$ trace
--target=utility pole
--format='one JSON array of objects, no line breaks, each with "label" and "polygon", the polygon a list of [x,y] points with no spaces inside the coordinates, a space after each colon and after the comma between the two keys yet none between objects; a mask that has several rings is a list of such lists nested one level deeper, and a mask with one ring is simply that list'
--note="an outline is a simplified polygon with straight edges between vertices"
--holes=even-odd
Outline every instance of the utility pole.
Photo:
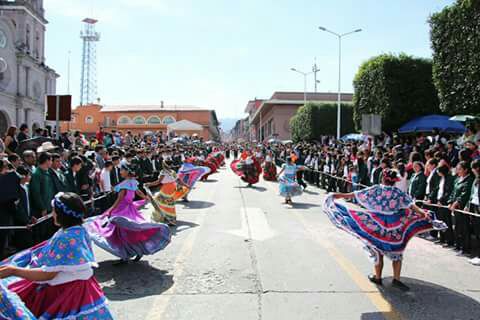
[{"label": "utility pole", "polygon": [[317,84],[320,82],[317,79],[317,74],[320,70],[317,65],[316,61],[316,57],[315,56],[314,63],[314,64],[312,68],[312,72],[314,73],[314,92],[317,93]]}]

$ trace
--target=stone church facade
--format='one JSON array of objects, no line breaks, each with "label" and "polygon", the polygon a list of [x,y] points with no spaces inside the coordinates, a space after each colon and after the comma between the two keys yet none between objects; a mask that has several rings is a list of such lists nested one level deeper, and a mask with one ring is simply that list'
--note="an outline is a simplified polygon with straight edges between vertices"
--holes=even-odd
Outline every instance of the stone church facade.
[{"label": "stone church facade", "polygon": [[56,80],[59,76],[56,72],[45,64],[45,37],[47,21],[44,14],[43,0],[0,0],[0,137],[4,134],[7,128],[12,125],[19,126],[24,123],[28,125],[31,130],[36,128],[45,126],[45,95],[56,94]]}]

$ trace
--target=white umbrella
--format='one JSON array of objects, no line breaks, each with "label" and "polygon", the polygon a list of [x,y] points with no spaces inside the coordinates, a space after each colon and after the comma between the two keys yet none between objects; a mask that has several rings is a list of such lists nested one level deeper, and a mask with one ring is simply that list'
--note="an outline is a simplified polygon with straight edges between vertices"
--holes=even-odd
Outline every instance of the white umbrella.
[{"label": "white umbrella", "polygon": [[456,115],[448,119],[454,121],[465,122],[469,120],[473,120],[477,118],[476,117],[471,115]]}]

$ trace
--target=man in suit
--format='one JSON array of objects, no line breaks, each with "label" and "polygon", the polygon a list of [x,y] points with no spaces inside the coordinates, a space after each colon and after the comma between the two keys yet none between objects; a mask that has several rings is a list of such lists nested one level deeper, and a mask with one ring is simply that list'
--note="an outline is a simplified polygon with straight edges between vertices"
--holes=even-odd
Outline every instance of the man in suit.
[{"label": "man in suit", "polygon": [[63,166],[61,156],[58,154],[52,154],[52,165],[49,171],[51,175],[53,182],[55,191],[55,195],[56,194],[60,192],[66,192],[68,188],[67,181],[65,176],[61,169],[62,169]]},{"label": "man in suit", "polygon": [[83,160],[79,157],[73,157],[70,162],[70,167],[67,171],[66,175],[65,176],[67,184],[67,188],[68,192],[72,192],[78,194],[80,194],[81,188],[80,190],[81,182],[79,174],[83,166]]},{"label": "man in suit", "polygon": [[114,187],[123,180],[120,174],[120,157],[118,156],[113,156],[112,159],[113,167],[110,173],[110,182],[112,186],[113,187]]},{"label": "man in suit", "polygon": [[[55,189],[52,177],[49,171],[52,164],[52,156],[48,153],[41,153],[38,158],[38,166],[32,174],[30,185],[30,200],[32,215],[37,218],[40,218],[45,216],[52,211],[51,202],[55,195]],[[51,235],[52,230],[52,224],[45,222],[37,227],[38,232],[36,236],[38,241],[42,241],[48,239]]]},{"label": "man in suit", "polygon": [[[35,222],[36,218],[32,217],[31,213],[29,183],[31,179],[31,172],[25,166],[21,166],[17,169],[17,173],[20,178],[20,185],[19,200],[16,204],[16,213],[13,218],[14,225],[23,225],[25,226]],[[28,248],[33,245],[33,235],[31,230],[16,230],[12,239],[15,247],[19,250],[23,250]]]}]

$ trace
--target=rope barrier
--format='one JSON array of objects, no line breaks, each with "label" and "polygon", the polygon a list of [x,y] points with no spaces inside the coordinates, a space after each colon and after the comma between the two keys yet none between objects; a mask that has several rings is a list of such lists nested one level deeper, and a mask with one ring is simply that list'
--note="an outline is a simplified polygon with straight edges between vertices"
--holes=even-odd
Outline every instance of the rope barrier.
[{"label": "rope barrier", "polygon": [[[23,226],[0,226],[0,230],[29,230],[38,225],[52,218],[54,216],[51,212],[50,214],[49,214],[38,219],[37,220],[34,224]],[[93,198],[84,202],[85,205],[89,205],[97,201],[107,197],[107,196],[111,194],[111,192],[108,193],[96,198]]]},{"label": "rope barrier", "polygon": [[[434,207],[441,208],[449,209],[451,211],[458,212],[463,214],[480,218],[480,214],[458,209],[451,210],[448,206],[430,203],[424,200],[416,200],[417,203],[421,203],[421,204]],[[307,166],[303,166],[306,168],[310,171],[319,173],[319,174],[330,177],[334,179],[346,182],[352,184],[352,186],[358,186],[364,188],[370,187],[359,183],[355,183],[347,179],[346,179],[323,172],[310,168]],[[283,162],[287,162],[286,161],[282,159],[277,159]]]}]

